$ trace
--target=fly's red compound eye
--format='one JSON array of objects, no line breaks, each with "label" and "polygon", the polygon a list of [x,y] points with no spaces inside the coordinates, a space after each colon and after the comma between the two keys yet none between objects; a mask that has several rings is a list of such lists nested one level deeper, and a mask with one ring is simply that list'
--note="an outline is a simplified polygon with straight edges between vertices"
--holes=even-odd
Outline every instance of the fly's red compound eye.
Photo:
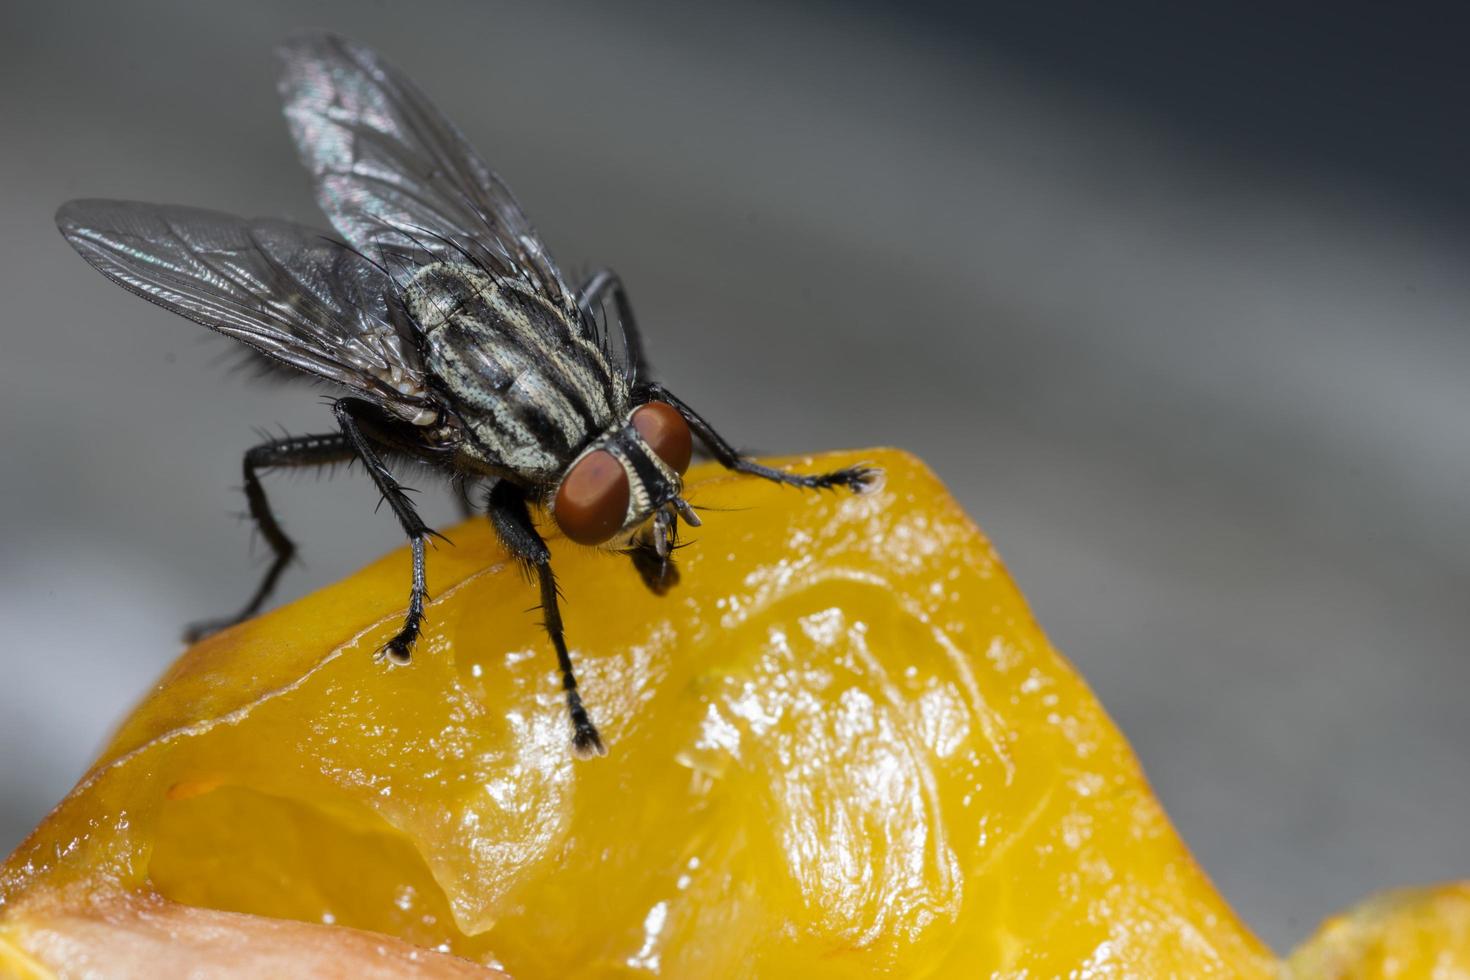
[{"label": "fly's red compound eye", "polygon": [[678,411],[667,403],[654,401],[637,408],[631,418],[631,423],[642,438],[667,465],[682,475],[690,464],[692,453],[692,439],[690,429]]},{"label": "fly's red compound eye", "polygon": [[627,476],[620,462],[608,451],[599,449],[589,453],[576,463],[564,477],[554,499],[553,515],[556,522],[570,540],[585,545],[599,545],[611,539],[624,523],[630,497],[630,490]]}]

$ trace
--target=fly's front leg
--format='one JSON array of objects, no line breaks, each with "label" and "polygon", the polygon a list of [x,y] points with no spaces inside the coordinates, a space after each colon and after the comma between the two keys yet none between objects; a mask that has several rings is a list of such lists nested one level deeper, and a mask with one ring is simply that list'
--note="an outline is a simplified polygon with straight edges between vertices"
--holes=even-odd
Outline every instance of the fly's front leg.
[{"label": "fly's front leg", "polygon": [[661,384],[648,383],[638,387],[637,402],[662,401],[674,407],[718,462],[729,469],[775,482],[804,488],[823,489],[846,487],[857,493],[875,489],[881,481],[882,470],[876,467],[859,465],[825,473],[808,475],[795,474],[762,465],[741,454],[695,411]]},{"label": "fly's front leg", "polygon": [[568,710],[573,728],[573,748],[580,757],[586,758],[606,752],[599,735],[582,702],[570,656],[566,644],[559,609],[557,588],[551,567],[549,551],[531,519],[523,491],[503,480],[495,484],[489,495],[488,513],[497,535],[510,553],[533,571],[538,581],[544,628],[550,637],[557,656]]},{"label": "fly's front leg", "polygon": [[613,270],[605,268],[593,274],[579,292],[577,299],[578,306],[584,318],[591,322],[595,321],[595,311],[609,294],[613,297],[624,339],[624,344],[628,359],[630,380],[635,381],[648,375],[648,367],[639,329],[627,294],[619,277]]},{"label": "fly's front leg", "polygon": [[214,632],[249,618],[257,613],[275,589],[280,577],[296,551],[295,543],[287,536],[272,511],[259,476],[259,470],[282,467],[326,465],[351,459],[352,450],[345,437],[338,433],[272,439],[248,450],[243,459],[244,488],[250,516],[272,552],[272,559],[260,584],[245,605],[235,615],[194,623],[185,628],[184,640],[192,643]]},{"label": "fly's front leg", "polygon": [[378,655],[400,665],[410,662],[413,645],[420,635],[427,593],[426,586],[424,541],[432,532],[420,518],[404,490],[381,461],[372,442],[362,431],[361,422],[375,418],[378,410],[372,403],[361,399],[343,398],[335,403],[334,410],[344,437],[354,455],[361,460],[385,500],[393,511],[410,541],[412,560],[412,583],[408,608],[401,630],[381,648]]}]

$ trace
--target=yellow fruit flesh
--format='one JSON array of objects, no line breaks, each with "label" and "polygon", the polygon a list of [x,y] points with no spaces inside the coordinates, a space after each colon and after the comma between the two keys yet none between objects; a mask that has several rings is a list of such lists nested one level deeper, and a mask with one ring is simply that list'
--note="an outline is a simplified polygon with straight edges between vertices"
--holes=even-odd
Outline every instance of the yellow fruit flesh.
[{"label": "yellow fruit flesh", "polygon": [[1312,978],[1336,978],[1340,980],[1408,980],[1415,977],[1442,980],[1470,977],[1470,883],[1450,883],[1433,886],[1396,890],[1370,899],[1351,910],[1326,921],[1314,936],[1291,954],[1285,974],[1292,980]]},{"label": "yellow fruit flesh", "polygon": [[396,627],[406,598],[407,552],[394,553],[341,583],[195,646],[135,711],[85,779],[0,870],[0,897],[14,956],[23,955],[27,910],[79,884],[97,894],[148,888],[187,905],[372,929],[505,968],[518,977],[619,974],[817,976],[1022,974],[1275,975],[1277,963],[1222,902],[1169,825],[1126,744],[1080,679],[1049,645],[987,542],[922,464],[900,453],[881,451],[792,461],[805,472],[869,460],[886,469],[886,486],[874,494],[806,493],[697,466],[687,494],[706,519],[678,554],[683,581],[666,597],[651,596],[624,558],[552,540],[567,628],[584,694],[611,752],[605,759],[575,761],[553,656],[533,610],[535,594],[480,520],[447,531],[455,544],[430,551],[428,628],[408,668],[387,668],[371,655]]}]

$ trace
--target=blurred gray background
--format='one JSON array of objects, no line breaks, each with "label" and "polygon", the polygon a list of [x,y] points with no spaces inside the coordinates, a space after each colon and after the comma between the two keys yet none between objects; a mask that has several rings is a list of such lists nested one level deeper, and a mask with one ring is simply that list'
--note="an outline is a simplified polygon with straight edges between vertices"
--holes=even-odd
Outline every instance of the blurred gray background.
[{"label": "blurred gray background", "polygon": [[[1384,886],[1470,874],[1470,658],[1470,165],[1466,71],[1453,24],[1344,4],[1312,18],[1270,5],[910,4],[549,5],[154,1],[5,6],[0,43],[0,495],[0,853],[69,788],[112,725],[178,652],[179,623],[234,608],[256,581],[238,488],[238,459],[263,424],[301,432],[330,428],[319,392],[249,384],[226,342],[127,295],[84,266],[51,226],[54,207],[71,196],[118,196],[319,220],[275,106],[270,45],[296,26],[331,27],[380,47],[436,98],[513,186],[566,268],[612,263],[629,283],[660,372],[740,441],[773,452],[894,443],[925,456],[994,539],[1043,623],[1127,733],[1180,830],[1230,900],[1268,941],[1285,948],[1332,910]],[[400,541],[365,480],[273,478],[269,488],[305,550],[283,599],[332,581]],[[449,501],[427,493],[429,515],[449,519]]]}]

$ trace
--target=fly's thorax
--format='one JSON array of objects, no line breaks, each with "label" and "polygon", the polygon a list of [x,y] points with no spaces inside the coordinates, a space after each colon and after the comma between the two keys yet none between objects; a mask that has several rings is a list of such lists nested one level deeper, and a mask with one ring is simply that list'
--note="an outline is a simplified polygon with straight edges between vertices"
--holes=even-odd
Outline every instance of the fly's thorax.
[{"label": "fly's thorax", "polygon": [[465,427],[466,452],[486,468],[514,475],[526,484],[554,484],[587,444],[616,425],[628,408],[627,384],[573,314],[549,301],[521,280],[493,278],[469,264],[437,263],[421,268],[404,292],[405,304],[424,335],[426,373],[446,396]]}]

